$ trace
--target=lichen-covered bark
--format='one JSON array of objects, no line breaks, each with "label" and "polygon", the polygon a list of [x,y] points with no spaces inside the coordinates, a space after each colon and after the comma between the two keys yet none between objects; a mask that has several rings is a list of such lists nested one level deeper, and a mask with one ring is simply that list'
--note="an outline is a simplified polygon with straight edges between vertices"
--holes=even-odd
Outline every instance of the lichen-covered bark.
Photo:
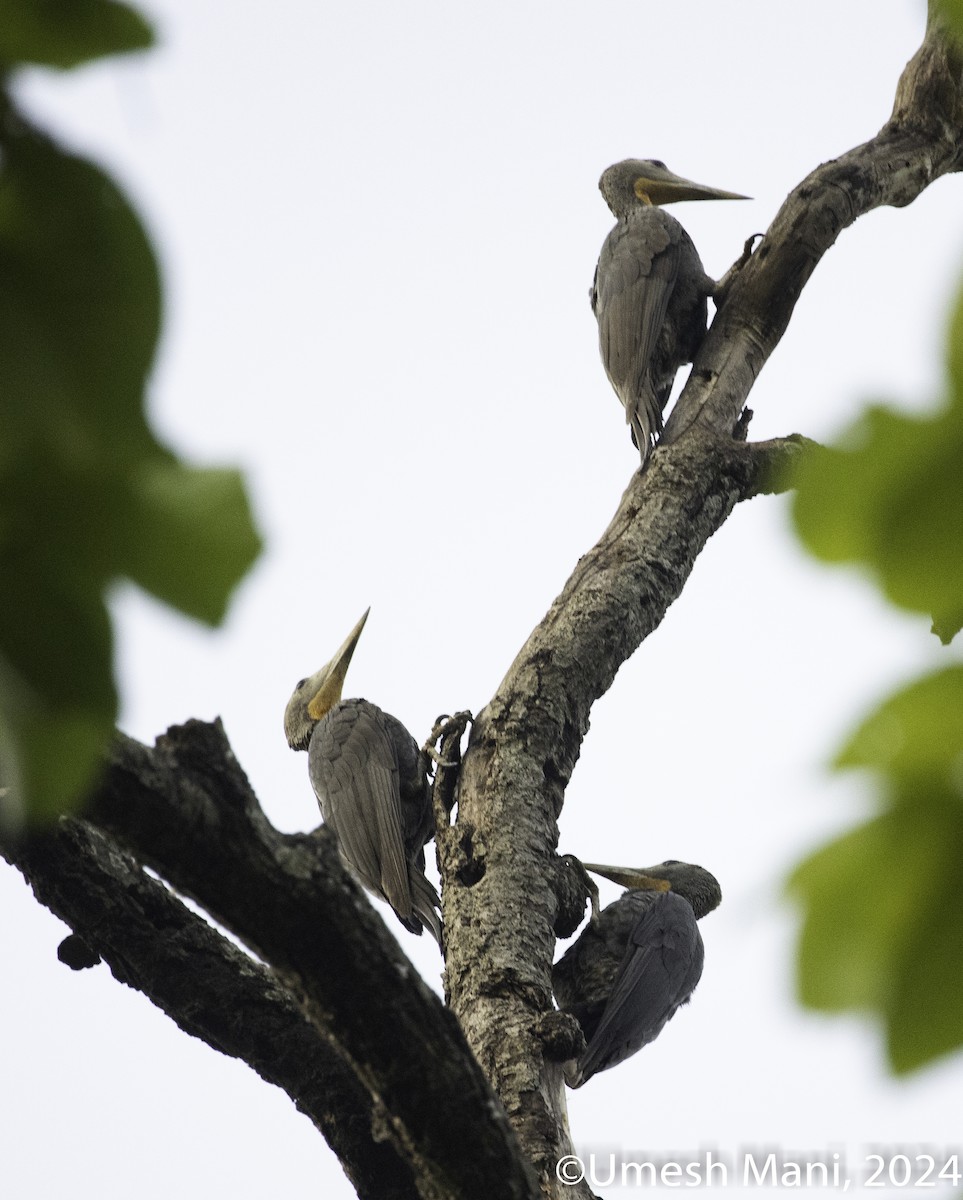
[{"label": "lichen-covered bark", "polygon": [[788,324],[796,300],[815,266],[843,229],[872,207],[909,204],[935,177],[963,167],[963,95],[960,57],[933,28],[902,77],[892,118],[876,138],[816,171],[792,193],[746,265],[735,273],[646,473],[633,477],[611,524],[595,547],[580,561],[562,592],[521,650],[491,701],[475,721],[460,780],[457,823],[440,836],[445,921],[453,931],[446,958],[449,999],[476,1054],[505,1104],[547,1194],[574,1195],[554,1180],[554,1164],[571,1149],[559,1113],[565,1108],[557,1067],[543,1055],[537,1029],[551,1002],[550,984],[555,908],[551,862],[558,840],[557,820],[594,701],[609,687],[619,667],[655,628],[684,586],[698,553],[741,498],[780,487],[777,469],[803,450],[802,440],[745,446],[740,418],[751,387]]},{"label": "lichen-covered bark", "polygon": [[446,980],[453,1007],[481,1064],[492,1079],[548,1192],[555,1190],[554,1167],[560,1156],[571,1151],[557,1116],[564,1110],[558,1066],[543,1058],[538,1019],[551,1005],[551,968],[557,905],[553,884],[558,815],[595,699],[609,687],[619,666],[657,625],[682,589],[700,550],[748,488],[753,462],[745,447],[700,434],[668,453],[655,453],[645,474],[634,476],[613,520],[598,544],[582,559],[560,596],[519,654],[490,704],[476,717],[461,774],[456,825],[443,833],[439,851],[445,876],[444,913],[449,935]]},{"label": "lichen-covered bark", "polygon": [[667,423],[663,443],[675,442],[694,422],[723,436],[731,430],[757,375],[783,335],[802,290],[823,255],[845,229],[866,213],[880,206],[906,207],[939,176],[963,169],[963,51],[945,40],[933,21],[923,43],[900,77],[892,116],[875,137],[838,158],[820,165],[790,193],[744,269],[737,273],[694,363],[689,380]]}]

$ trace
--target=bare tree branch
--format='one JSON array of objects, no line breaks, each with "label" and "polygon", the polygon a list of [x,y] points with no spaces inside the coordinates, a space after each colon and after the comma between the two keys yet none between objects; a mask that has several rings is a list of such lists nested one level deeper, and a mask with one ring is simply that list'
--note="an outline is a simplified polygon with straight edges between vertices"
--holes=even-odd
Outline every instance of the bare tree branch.
[{"label": "bare tree branch", "polygon": [[146,873],[106,835],[82,820],[64,819],[56,831],[3,846],[4,856],[26,876],[39,900],[70,925],[88,947],[106,961],[116,979],[144,993],[186,1032],[225,1054],[245,1061],[265,1080],[282,1088],[328,1140],[362,1200],[415,1200],[418,1194],[409,1165],[387,1140],[374,1139],[377,1115],[369,1093],[269,970],[242,952]]},{"label": "bare tree branch", "polygon": [[759,372],[785,332],[800,294],[821,259],[843,230],[878,206],[906,207],[939,176],[963,169],[963,50],[943,37],[937,23],[932,21],[922,45],[907,65],[899,82],[892,116],[874,138],[834,160],[820,165],[790,193],[760,244],[727,289],[725,299],[698,354],[686,386],[666,425],[663,444],[672,443],[695,423],[722,436],[730,433]]},{"label": "bare tree branch", "polygon": [[817,447],[817,443],[800,435],[791,435],[786,438],[780,438],[746,444],[744,448],[747,460],[747,488],[741,499],[750,499],[760,495],[782,494],[793,487],[793,472],[803,457]]},{"label": "bare tree branch", "polygon": [[875,139],[815,171],[789,197],[760,246],[732,280],[664,435],[645,472],[632,477],[613,520],[595,547],[581,559],[562,592],[521,650],[488,706],[476,718],[460,778],[457,823],[438,836],[446,925],[459,931],[447,952],[450,999],[475,1053],[505,1104],[547,1193],[560,1193],[553,1176],[554,1162],[570,1150],[560,1076],[539,1041],[540,1019],[551,1006],[550,974],[556,906],[553,859],[564,792],[577,759],[593,702],[609,688],[619,667],[655,628],[686,582],[697,555],[739,501],[778,485],[771,469],[802,449],[790,441],[750,447],[738,439],[741,412],[754,381],[788,324],[797,298],[819,260],[843,229],[874,206],[909,204],[935,177],[963,166],[963,94],[960,53],[943,42],[934,24],[900,81],[893,116]]},{"label": "bare tree branch", "polygon": [[[406,1163],[417,1194],[424,1197],[532,1197],[538,1190],[503,1109],[474,1060],[454,1017],[421,979],[341,863],[332,837],[322,830],[313,835],[282,835],[269,825],[219,726],[196,721],[171,729],[152,749],[119,735],[102,781],[85,810],[85,818],[203,907],[274,969],[275,977],[301,1016],[334,1046],[346,1069],[362,1084],[374,1111],[374,1139],[387,1138]],[[351,1173],[364,1169],[351,1155]],[[366,1152],[365,1139],[357,1140],[358,1154]],[[129,980],[147,989],[147,977]]]}]

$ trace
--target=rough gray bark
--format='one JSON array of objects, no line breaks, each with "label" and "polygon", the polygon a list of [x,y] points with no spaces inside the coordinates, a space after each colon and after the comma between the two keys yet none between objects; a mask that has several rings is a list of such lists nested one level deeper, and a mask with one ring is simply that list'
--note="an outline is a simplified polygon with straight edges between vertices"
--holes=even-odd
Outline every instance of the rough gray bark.
[{"label": "rough gray bark", "polygon": [[[33,836],[20,843],[0,839],[0,852],[21,869],[36,891],[113,969],[209,1044],[243,1058],[287,1090],[321,1128],[352,1178],[364,1182],[369,1196],[530,1197],[538,1191],[497,1098],[478,1067],[453,1016],[422,981],[341,863],[333,839],[328,833],[281,835],[268,823],[219,725],[194,721],[172,729],[151,749],[119,734],[100,784],[85,806],[84,820],[64,819],[55,835]],[[266,1039],[277,1035],[250,993],[274,980],[270,1017],[280,1019],[277,996],[286,995],[291,1034],[305,1058],[283,1074]],[[217,935],[176,900],[163,908],[164,889],[142,874],[141,865],[149,867],[208,912],[271,966],[270,975]],[[169,940],[173,928],[188,930],[210,960],[222,953],[220,979],[199,959],[192,966]],[[238,1000],[248,1002],[247,1020],[227,1028],[224,1013],[230,973],[238,973]],[[153,905],[144,925],[142,896]],[[478,1153],[478,1162],[463,1153],[468,1144]],[[324,1108],[345,1101],[344,1114]],[[73,870],[64,867],[72,855],[81,860]],[[390,1177],[404,1167],[397,1185]],[[378,1149],[387,1138],[390,1154]]]},{"label": "rough gray bark", "polygon": [[[489,1196],[494,1188],[507,1199],[532,1195],[532,1180],[495,1096],[474,1062],[455,1019],[416,973],[359,888],[344,871],[330,834],[281,836],[267,821],[219,726],[192,722],[168,732],[153,752],[122,738],[105,779],[86,809],[90,819],[200,905],[269,964],[315,1028],[332,1041],[373,1100],[376,1119],[367,1136],[374,1141],[387,1135],[405,1158],[421,1196]],[[477,1146],[484,1169],[464,1156],[465,1144]]]},{"label": "rough gray bark", "polygon": [[655,628],[681,591],[700,551],[739,500],[772,487],[775,463],[800,451],[793,443],[755,448],[735,440],[744,432],[740,417],[753,382],[787,326],[796,300],[818,261],[844,228],[877,205],[908,205],[935,177],[963,168],[963,94],[960,50],[948,47],[932,20],[925,41],[901,77],[892,117],[875,139],[817,170],[792,192],[746,265],[735,273],[647,471],[634,475],[607,531],[582,561],[518,655],[491,701],[474,723],[460,781],[457,822],[439,838],[445,924],[463,931],[447,949],[447,983],[451,1004],[474,1051],[503,1101],[547,1194],[572,1196],[576,1190],[555,1184],[553,1166],[571,1148],[558,1115],[565,1103],[557,1067],[543,1052],[539,1024],[551,1004],[550,977],[556,904],[550,869],[558,838],[557,820],[594,701],[608,689],[619,667]]},{"label": "rough gray bark", "polygon": [[[70,926],[106,962],[117,980],[145,993],[186,1032],[227,1055],[243,1059],[267,1081],[281,1087],[318,1128],[340,1158],[358,1194],[364,1200],[414,1200],[419,1195],[409,1166],[388,1141],[373,1142],[371,1133],[375,1118],[372,1097],[332,1044],[321,1037],[271,971],[241,951],[188,908],[104,833],[83,820],[65,819],[55,831],[3,847],[4,853],[32,883],[37,898]],[[135,746],[134,760],[127,769],[136,771],[140,748]],[[116,758],[125,756],[122,744]]]},{"label": "rough gray bark", "polygon": [[[801,440],[745,444],[744,403],[757,374],[778,342],[814,265],[846,226],[877,205],[906,205],[939,175],[963,168],[963,91],[960,54],[947,48],[934,24],[900,82],[892,118],[875,139],[817,170],[792,193],[746,266],[732,274],[715,320],[647,471],[632,478],[609,528],[582,561],[474,724],[458,784],[456,821],[449,822],[450,801],[438,798],[438,854],[443,876],[449,1010],[426,988],[339,863],[328,837],[279,835],[265,819],[219,729],[195,723],[169,733],[154,750],[120,738],[83,821],[69,820],[52,836],[2,847],[38,892],[125,981],[140,988],[189,1032],[246,1061],[289,1092],[331,1141],[361,1195],[447,1197],[583,1196],[587,1190],[557,1185],[554,1164],[568,1150],[558,1040],[549,1037],[550,975],[559,905],[558,818],[593,704],[681,591],[701,549],[741,499],[779,487],[779,468],[802,451]],[[148,865],[233,932],[269,966],[263,968],[215,933],[141,870]],[[237,1019],[224,1022],[222,991],[228,988]],[[291,1053],[275,1054],[274,1039],[284,1040]]]},{"label": "rough gray bark", "polygon": [[820,165],[790,193],[745,268],[737,273],[697,357],[688,382],[667,423],[662,444],[675,441],[694,425],[724,437],[731,431],[753,383],[787,327],[799,295],[820,260],[844,229],[877,206],[905,207],[939,176],[963,169],[963,100],[960,83],[960,51],[944,39],[932,17],[925,40],[900,77],[891,117],[875,137],[834,160]]}]

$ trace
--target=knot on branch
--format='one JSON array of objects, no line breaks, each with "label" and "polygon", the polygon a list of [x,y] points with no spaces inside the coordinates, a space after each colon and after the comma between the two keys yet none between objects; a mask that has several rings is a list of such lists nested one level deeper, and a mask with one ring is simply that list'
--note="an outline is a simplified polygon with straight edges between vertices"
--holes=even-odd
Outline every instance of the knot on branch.
[{"label": "knot on branch", "polygon": [[442,865],[442,876],[453,876],[462,887],[472,888],[485,877],[487,867],[487,847],[484,840],[470,823],[461,820],[457,826],[446,826],[436,836],[436,844]]},{"label": "knot on branch", "polygon": [[97,965],[102,961],[99,953],[88,945],[86,941],[75,932],[65,937],[58,947],[57,956],[59,961],[63,963],[75,971],[91,968]]},{"label": "knot on branch", "polygon": [[799,434],[793,434],[786,437],[739,445],[738,450],[745,458],[745,487],[741,499],[749,499],[762,494],[781,494],[794,488],[795,474],[802,459],[818,447],[818,443]]},{"label": "knot on branch", "polygon": [[583,1031],[578,1021],[572,1014],[554,1010],[542,1014],[535,1026],[535,1033],[542,1045],[545,1058],[552,1062],[563,1063],[577,1058],[586,1050],[586,1043]]},{"label": "knot on branch", "polygon": [[588,874],[580,861],[574,855],[565,855],[557,858],[554,888],[558,906],[553,928],[556,937],[564,939],[571,936],[583,921],[587,904],[591,899],[593,912],[597,912],[599,891],[597,886]]}]

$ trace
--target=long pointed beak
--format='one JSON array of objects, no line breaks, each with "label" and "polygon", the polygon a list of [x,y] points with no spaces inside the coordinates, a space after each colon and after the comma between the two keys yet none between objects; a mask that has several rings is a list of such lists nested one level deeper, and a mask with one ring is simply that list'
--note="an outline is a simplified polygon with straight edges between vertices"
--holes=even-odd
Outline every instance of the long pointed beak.
[{"label": "long pointed beak", "polygon": [[312,678],[313,692],[307,704],[307,711],[312,720],[319,720],[336,704],[340,701],[347,670],[370,611],[370,606],[354,627],[349,635],[330,662]]},{"label": "long pointed beak", "polygon": [[665,177],[652,178],[636,181],[636,191],[642,199],[642,192],[652,204],[661,205],[674,202],[692,200],[747,200],[752,198],[744,195],[699,184],[667,171]]},{"label": "long pointed beak", "polygon": [[586,870],[603,877],[628,888],[664,892],[670,890],[670,885],[668,881],[646,873],[645,869],[613,866],[589,863],[582,863]]}]

